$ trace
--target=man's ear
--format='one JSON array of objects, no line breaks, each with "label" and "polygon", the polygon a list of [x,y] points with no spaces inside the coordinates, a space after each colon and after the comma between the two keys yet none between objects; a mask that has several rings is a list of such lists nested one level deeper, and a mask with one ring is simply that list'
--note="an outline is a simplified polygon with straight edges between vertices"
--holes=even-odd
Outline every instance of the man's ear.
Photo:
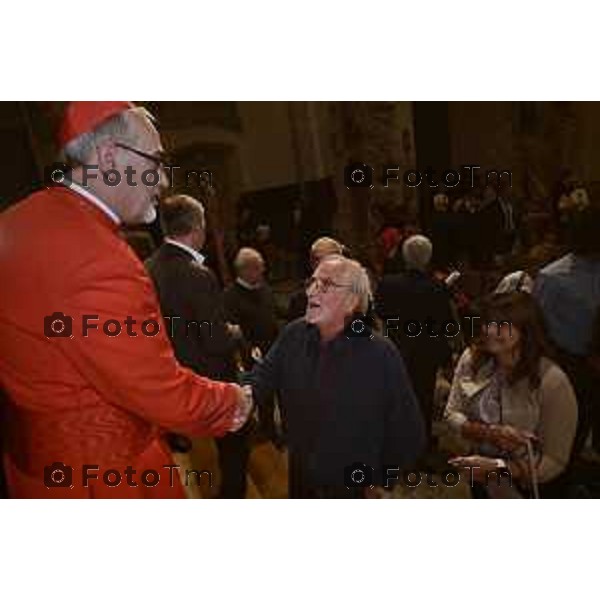
[{"label": "man's ear", "polygon": [[108,139],[101,141],[96,147],[99,172],[104,173],[109,170],[115,168],[115,162],[116,146],[112,140]]}]

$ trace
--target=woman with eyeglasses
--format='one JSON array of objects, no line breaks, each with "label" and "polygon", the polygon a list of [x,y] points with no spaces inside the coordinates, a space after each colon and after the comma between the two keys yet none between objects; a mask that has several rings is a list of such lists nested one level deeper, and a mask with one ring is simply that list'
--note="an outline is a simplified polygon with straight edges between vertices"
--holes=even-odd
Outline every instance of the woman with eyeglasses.
[{"label": "woman with eyeglasses", "polygon": [[[473,491],[475,497],[506,496],[528,496],[534,491],[531,485],[540,482],[543,496],[557,493],[549,484],[563,474],[569,461],[577,424],[577,405],[574,391],[565,373],[550,359],[539,309],[531,295],[524,292],[514,292],[506,294],[495,294],[485,305],[481,315],[482,331],[472,346],[464,351],[456,367],[446,412],[446,418],[451,427],[471,446],[472,455],[452,462],[457,466],[472,467]],[[512,478],[512,487],[498,486],[495,477],[487,477],[486,472],[502,465],[507,466]]]}]

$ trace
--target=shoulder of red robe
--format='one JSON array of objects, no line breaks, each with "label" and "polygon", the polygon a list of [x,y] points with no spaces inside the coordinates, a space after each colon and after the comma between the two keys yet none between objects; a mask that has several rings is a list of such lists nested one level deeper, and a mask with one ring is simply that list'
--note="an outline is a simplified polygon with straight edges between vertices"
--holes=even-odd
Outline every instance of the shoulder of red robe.
[{"label": "shoulder of red robe", "polygon": [[60,126],[57,133],[57,144],[61,148],[84,133],[91,132],[108,119],[120,113],[135,107],[132,102],[122,101],[105,101],[101,102],[87,101],[75,101],[67,104]]}]

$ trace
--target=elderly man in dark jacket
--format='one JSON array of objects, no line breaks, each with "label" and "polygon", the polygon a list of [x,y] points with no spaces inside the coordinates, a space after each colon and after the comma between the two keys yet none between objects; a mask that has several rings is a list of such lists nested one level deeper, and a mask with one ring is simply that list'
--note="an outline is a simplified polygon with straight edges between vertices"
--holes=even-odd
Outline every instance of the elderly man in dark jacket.
[{"label": "elderly man in dark jacket", "polygon": [[[406,239],[401,250],[407,267],[405,272],[384,277],[379,286],[376,297],[376,313],[386,324],[386,330],[397,345],[404,359],[414,389],[421,405],[430,443],[433,417],[433,400],[437,370],[451,359],[450,335],[457,335],[459,325],[454,318],[449,290],[442,283],[435,280],[427,272],[433,249],[429,239],[421,235],[416,235]],[[452,328],[449,323],[456,324]]]},{"label": "elderly man in dark jacket", "polygon": [[357,315],[367,311],[370,289],[368,275],[358,262],[339,256],[322,259],[309,282],[307,289],[308,305],[305,317],[294,321],[286,327],[262,362],[252,370],[251,382],[258,401],[275,390],[278,394],[286,427],[289,453],[289,496],[295,498],[330,498],[363,497],[370,484],[381,486],[387,483],[387,467],[398,469],[412,466],[422,450],[424,435],[422,418],[400,355],[392,343],[365,327]]}]

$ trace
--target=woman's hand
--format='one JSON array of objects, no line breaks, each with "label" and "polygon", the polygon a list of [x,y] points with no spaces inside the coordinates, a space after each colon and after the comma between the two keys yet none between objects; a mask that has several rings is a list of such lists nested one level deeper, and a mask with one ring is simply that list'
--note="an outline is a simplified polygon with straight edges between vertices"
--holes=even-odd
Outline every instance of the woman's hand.
[{"label": "woman's hand", "polygon": [[528,440],[533,442],[537,437],[531,432],[519,429],[509,425],[493,425],[489,427],[488,436],[489,441],[503,450],[511,452],[525,446]]},{"label": "woman's hand", "polygon": [[463,436],[476,441],[485,441],[493,444],[506,451],[512,451],[524,447],[528,440],[534,441],[536,437],[533,433],[523,430],[521,430],[509,425],[488,424],[476,421],[468,421],[463,426],[462,432]]}]

